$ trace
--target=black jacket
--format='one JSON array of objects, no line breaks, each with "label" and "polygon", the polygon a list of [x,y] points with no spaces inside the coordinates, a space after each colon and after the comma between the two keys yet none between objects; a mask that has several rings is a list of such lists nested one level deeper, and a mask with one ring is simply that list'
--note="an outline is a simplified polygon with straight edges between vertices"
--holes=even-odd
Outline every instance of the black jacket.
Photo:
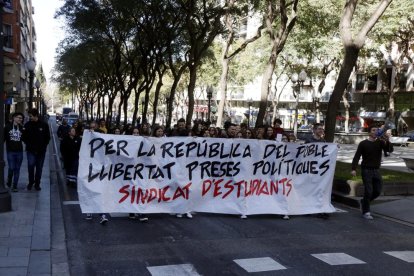
[{"label": "black jacket", "polygon": [[9,152],[22,152],[23,150],[22,136],[23,134],[23,126],[21,125],[15,125],[12,123],[5,125],[4,132],[4,139],[6,143],[6,150]]},{"label": "black jacket", "polygon": [[64,163],[65,168],[66,168],[72,164],[72,162],[79,159],[79,154],[81,143],[81,138],[77,137],[72,138],[68,135],[62,139],[60,146],[60,150]]},{"label": "black jacket", "polygon": [[361,157],[362,156],[361,168],[366,169],[379,169],[381,165],[382,152],[383,150],[387,152],[393,152],[393,146],[388,140],[378,139],[371,141],[367,139],[360,142],[357,149],[352,162],[352,170],[356,170],[358,164]]},{"label": "black jacket", "polygon": [[36,154],[46,152],[48,144],[50,140],[50,133],[48,124],[44,122],[39,119],[38,121],[30,121],[25,124],[22,139],[26,146],[26,151],[31,152]]}]

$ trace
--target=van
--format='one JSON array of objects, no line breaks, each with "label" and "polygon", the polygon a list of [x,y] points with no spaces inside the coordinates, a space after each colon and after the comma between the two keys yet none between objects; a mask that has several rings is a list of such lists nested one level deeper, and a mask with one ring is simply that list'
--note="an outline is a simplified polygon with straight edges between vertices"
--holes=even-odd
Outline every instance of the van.
[{"label": "van", "polygon": [[68,124],[68,125],[73,126],[73,124],[77,122],[79,118],[79,115],[77,113],[71,112],[68,114],[67,115],[67,119],[66,117]]}]

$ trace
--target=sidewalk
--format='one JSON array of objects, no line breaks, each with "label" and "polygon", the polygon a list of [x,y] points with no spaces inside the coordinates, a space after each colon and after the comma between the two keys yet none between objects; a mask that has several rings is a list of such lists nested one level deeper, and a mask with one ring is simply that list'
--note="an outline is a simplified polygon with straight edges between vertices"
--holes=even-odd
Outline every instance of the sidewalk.
[{"label": "sidewalk", "polygon": [[[0,213],[0,276],[23,275],[69,275],[67,266],[66,247],[62,249],[52,247],[52,239],[56,240],[57,234],[52,234],[52,223],[51,218],[56,217],[55,206],[54,201],[58,201],[58,210],[61,215],[60,202],[57,187],[57,181],[51,184],[51,161],[53,157],[50,153],[52,151],[53,141],[51,141],[47,151],[43,169],[41,185],[42,191],[37,191],[34,189],[27,191],[28,178],[26,154],[24,152],[24,158],[20,172],[20,176],[18,188],[18,192],[12,193],[12,212]],[[53,229],[56,233],[61,234],[58,229]],[[61,243],[53,241],[54,246]],[[7,174],[7,166],[4,173]],[[51,193],[54,199],[51,200]]]},{"label": "sidewalk", "polygon": [[[373,213],[394,219],[414,224],[414,213],[411,211],[414,210],[414,196],[382,196],[377,199],[371,207]],[[383,158],[381,168],[403,172],[412,173],[413,175],[413,186],[414,184],[414,171],[410,171],[406,166],[402,158],[400,157],[414,157],[414,148],[394,146],[394,152],[389,157]],[[354,155],[358,145],[342,144],[338,153],[337,160],[340,161],[351,164]],[[359,201],[359,198],[355,199]],[[350,170],[351,172],[351,165]]]}]

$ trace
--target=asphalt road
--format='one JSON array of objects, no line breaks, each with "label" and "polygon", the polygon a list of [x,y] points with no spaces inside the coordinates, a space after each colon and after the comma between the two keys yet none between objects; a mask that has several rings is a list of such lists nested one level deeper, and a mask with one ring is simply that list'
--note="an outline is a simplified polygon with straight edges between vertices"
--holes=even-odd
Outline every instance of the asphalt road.
[{"label": "asphalt road", "polygon": [[414,228],[378,217],[371,221],[362,219],[358,210],[337,206],[343,211],[333,214],[327,221],[313,216],[298,216],[286,221],[277,216],[251,216],[244,221],[237,216],[196,213],[193,219],[177,218],[168,214],[152,214],[148,223],[130,220],[124,216],[114,215],[106,226],[100,225],[97,217],[90,221],[85,220],[77,202],[77,193],[75,189],[66,187],[63,182],[60,188],[71,275],[247,275],[252,273],[261,275],[414,275]]}]

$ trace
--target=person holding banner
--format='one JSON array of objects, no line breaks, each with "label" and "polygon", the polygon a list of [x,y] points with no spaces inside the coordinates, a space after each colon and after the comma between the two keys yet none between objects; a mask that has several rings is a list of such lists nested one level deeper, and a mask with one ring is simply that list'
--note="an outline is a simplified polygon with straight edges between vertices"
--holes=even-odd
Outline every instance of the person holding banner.
[{"label": "person holding banner", "polygon": [[373,218],[370,212],[370,202],[377,198],[381,194],[382,188],[382,177],[379,170],[381,165],[382,151],[389,153],[393,152],[393,145],[390,143],[389,138],[392,134],[386,134],[381,137],[378,137],[378,128],[371,126],[368,130],[369,136],[367,139],[359,143],[358,147],[353,159],[351,175],[356,177],[356,171],[359,161],[362,155],[361,170],[361,174],[364,186],[364,195],[360,202],[363,219],[372,220]]},{"label": "person holding banner", "polygon": [[[148,222],[149,219],[147,215],[138,213],[129,213],[128,218],[132,220],[134,220],[138,218],[140,222]],[[136,127],[135,126],[132,130],[132,136],[140,136],[140,128]]]},{"label": "person holding banner", "polygon": [[[92,132],[97,132],[102,133],[102,130],[98,129],[97,123],[95,121],[91,121],[89,125],[89,131]],[[101,213],[100,216],[100,224],[102,225],[106,225],[109,220],[106,215],[106,214]],[[93,216],[92,217],[92,213],[87,213],[86,216],[86,220],[92,220]]]},{"label": "person holding banner", "polygon": [[[325,133],[324,132],[324,127],[323,125],[319,123],[315,123],[313,126],[312,131],[312,136],[305,139],[305,144],[310,143],[325,143],[327,142],[324,137]],[[329,214],[327,213],[320,213],[316,215],[319,218],[325,219],[329,219]]]}]

